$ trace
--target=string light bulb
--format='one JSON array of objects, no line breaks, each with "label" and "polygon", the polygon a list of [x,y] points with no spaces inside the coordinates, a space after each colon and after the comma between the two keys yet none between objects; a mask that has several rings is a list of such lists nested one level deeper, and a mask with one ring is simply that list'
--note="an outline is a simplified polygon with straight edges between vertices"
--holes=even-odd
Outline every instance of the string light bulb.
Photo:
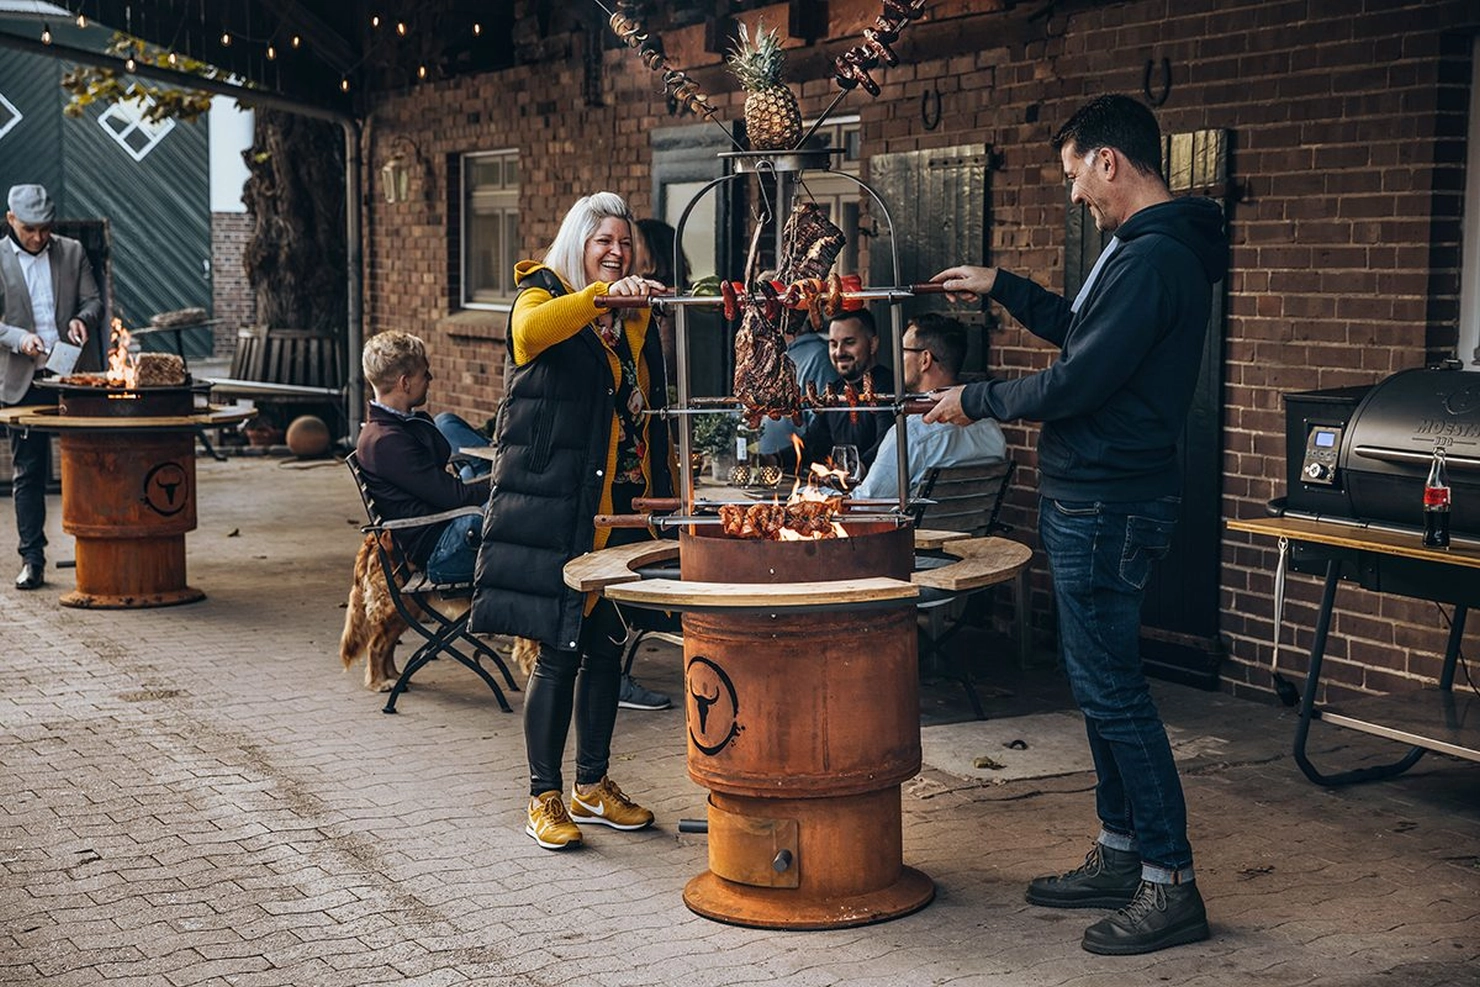
[{"label": "string light bulb", "polygon": [[381,20],[380,16],[377,14],[371,16],[371,24],[372,28],[379,28]]},{"label": "string light bulb", "polygon": [[87,28],[87,19],[85,14],[79,13],[76,19],[76,23],[79,28]]},{"label": "string light bulb", "polygon": [[472,29],[474,36],[480,36],[482,29],[481,23],[474,22]]},{"label": "string light bulb", "polygon": [[137,65],[136,60],[131,56],[125,60],[125,67],[128,72],[131,73],[135,72]]},{"label": "string light bulb", "polygon": [[407,32],[407,25],[403,22],[398,22],[396,26],[397,35],[405,36]]},{"label": "string light bulb", "polygon": [[178,58],[176,52],[170,51],[166,59],[171,67],[178,65]]},{"label": "string light bulb", "polygon": [[295,49],[299,48],[301,44],[301,37],[295,33],[291,39],[291,47]]},{"label": "string light bulb", "polygon": [[340,87],[342,92],[349,92],[349,81],[347,77],[341,79]]},{"label": "string light bulb", "polygon": [[40,38],[41,42],[46,45],[50,45],[53,39],[52,34],[49,28],[49,25],[43,24],[43,27]]},{"label": "string light bulb", "polygon": [[424,80],[427,76],[427,69],[424,64],[419,66],[418,71],[418,78]]},{"label": "string light bulb", "polygon": [[275,45],[269,44],[266,49],[266,58],[269,60],[275,60],[276,56],[276,50]]},{"label": "string light bulb", "polygon": [[229,32],[223,32],[220,39],[222,47],[229,47],[231,44],[231,36]]}]

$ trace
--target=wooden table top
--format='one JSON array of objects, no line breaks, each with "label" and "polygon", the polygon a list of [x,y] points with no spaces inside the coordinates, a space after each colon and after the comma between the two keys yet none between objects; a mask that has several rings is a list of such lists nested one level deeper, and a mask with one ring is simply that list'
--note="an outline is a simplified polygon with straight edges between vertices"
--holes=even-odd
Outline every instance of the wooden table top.
[{"label": "wooden table top", "polygon": [[212,406],[189,415],[164,416],[108,417],[60,416],[55,406],[42,405],[38,406],[13,406],[0,409],[0,425],[59,432],[89,430],[146,431],[168,429],[192,429],[197,426],[214,427],[229,425],[248,420],[258,414],[255,409],[226,406]]},{"label": "wooden table top", "polygon": [[1232,519],[1225,521],[1228,529],[1276,538],[1362,550],[1452,565],[1480,568],[1480,542],[1467,539],[1454,538],[1449,548],[1434,548],[1422,546],[1421,533],[1296,517],[1267,517],[1248,519]]},{"label": "wooden table top", "polygon": [[708,583],[663,579],[642,579],[634,569],[678,558],[679,546],[671,541],[647,541],[587,553],[565,564],[562,576],[567,587],[583,592],[602,592],[612,600],[681,606],[813,606],[823,603],[852,603],[914,598],[922,586],[950,592],[966,592],[1009,580],[1030,563],[1032,552],[1026,545],[1001,537],[973,538],[959,532],[916,531],[916,550],[938,550],[956,560],[943,566],[913,573],[909,582],[882,577],[788,583]]}]

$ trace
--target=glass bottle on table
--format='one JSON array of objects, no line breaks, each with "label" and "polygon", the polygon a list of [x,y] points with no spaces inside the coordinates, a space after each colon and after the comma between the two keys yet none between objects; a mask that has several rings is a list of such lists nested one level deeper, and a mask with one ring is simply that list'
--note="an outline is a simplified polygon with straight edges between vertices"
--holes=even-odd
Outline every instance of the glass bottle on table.
[{"label": "glass bottle on table", "polygon": [[1448,547],[1450,543],[1450,527],[1451,493],[1445,463],[1445,452],[1443,447],[1435,447],[1423,493],[1423,518],[1424,522],[1423,545],[1427,547]]},{"label": "glass bottle on table", "polygon": [[758,471],[759,449],[759,432],[748,427],[747,423],[741,422],[736,431],[735,438],[735,454],[736,464],[732,472],[732,483],[738,486],[747,486],[754,482]]}]

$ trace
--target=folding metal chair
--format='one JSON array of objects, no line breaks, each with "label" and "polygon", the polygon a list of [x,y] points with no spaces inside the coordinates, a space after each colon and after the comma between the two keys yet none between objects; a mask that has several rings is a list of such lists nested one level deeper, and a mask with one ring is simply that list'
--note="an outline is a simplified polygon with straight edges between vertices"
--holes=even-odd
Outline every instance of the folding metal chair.
[{"label": "folding metal chair", "polygon": [[[394,714],[396,702],[420,667],[445,654],[477,673],[492,690],[503,712],[512,711],[499,684],[479,660],[486,656],[495,664],[510,691],[520,691],[510,672],[498,653],[467,631],[467,610],[457,614],[449,613],[445,600],[472,596],[472,583],[439,584],[430,580],[423,571],[418,570],[396,545],[394,537],[380,536],[482,512],[478,507],[467,507],[417,518],[385,520],[377,509],[354,452],[344,458],[362,498],[369,522],[360,530],[377,535],[377,555],[395,608],[409,627],[425,640],[407,660],[382,710]],[[459,643],[472,649],[471,657],[459,648]]]}]

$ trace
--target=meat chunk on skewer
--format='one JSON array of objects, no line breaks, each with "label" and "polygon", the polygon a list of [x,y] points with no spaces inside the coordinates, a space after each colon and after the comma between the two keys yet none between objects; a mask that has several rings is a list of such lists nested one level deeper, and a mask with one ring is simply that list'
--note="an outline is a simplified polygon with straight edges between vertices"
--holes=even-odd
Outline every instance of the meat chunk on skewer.
[{"label": "meat chunk on skewer", "polygon": [[[800,390],[797,384],[795,366],[786,352],[785,333],[797,331],[808,313],[783,307],[778,293],[768,280],[755,286],[765,293],[767,304],[746,306],[735,344],[734,394],[744,407],[748,425],[755,428],[763,417],[790,417],[800,425]],[[829,221],[821,207],[812,202],[800,202],[783,228],[783,259],[777,278],[783,285],[815,279],[824,280],[846,241],[842,231]]]}]

